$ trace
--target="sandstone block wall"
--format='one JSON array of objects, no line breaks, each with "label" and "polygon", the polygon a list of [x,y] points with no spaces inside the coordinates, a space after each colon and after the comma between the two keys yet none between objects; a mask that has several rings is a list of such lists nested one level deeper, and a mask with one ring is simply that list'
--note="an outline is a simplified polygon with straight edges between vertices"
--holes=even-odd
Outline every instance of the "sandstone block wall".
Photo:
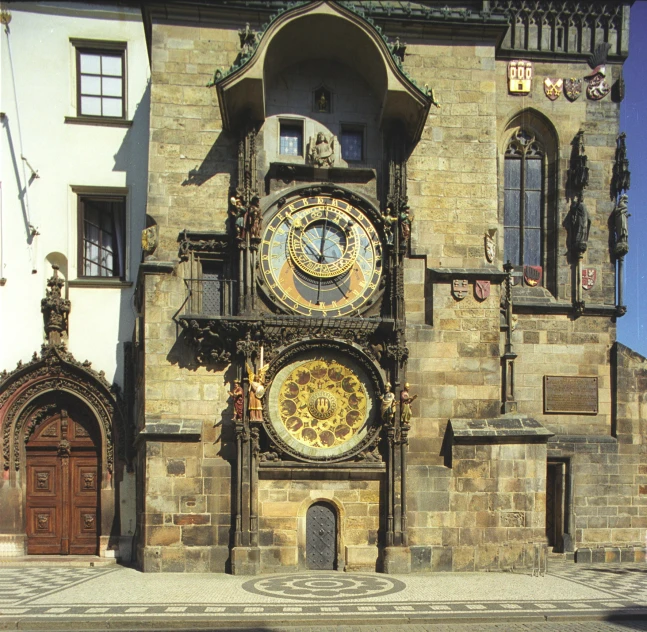
[{"label": "sandstone block wall", "polygon": [[[408,195],[414,217],[410,258],[406,260],[405,287],[410,392],[417,394],[408,451],[408,520],[413,570],[466,570],[534,565],[545,538],[546,459],[568,459],[572,484],[570,503],[573,546],[584,560],[589,552],[624,547],[633,551],[644,539],[646,490],[643,361],[621,350],[616,375],[613,362],[615,269],[609,253],[610,180],[618,125],[618,105],[609,100],[549,101],[543,93],[543,76],[584,76],[587,64],[536,63],[532,94],[522,98],[508,95],[505,62],[496,60],[493,43],[408,38],[404,67],[419,85],[429,84],[443,107],[432,108],[421,139],[408,160]],[[234,374],[197,367],[178,341],[173,317],[186,297],[184,279],[190,276],[187,264],[179,264],[172,275],[145,275],[142,287],[145,354],[140,429],[191,422],[200,428],[201,439],[190,441],[152,435],[140,457],[146,483],[140,508],[141,558],[145,570],[227,570],[231,532],[232,409],[227,393]],[[177,237],[182,229],[224,231],[229,191],[236,177],[236,138],[223,130],[215,90],[204,88],[216,68],[229,68],[239,51],[237,28],[153,25],[149,197],[148,212],[161,229],[157,259],[177,262]],[[503,248],[502,159],[508,135],[527,115],[551,131],[554,150],[547,174],[555,182],[547,203],[553,219],[548,234],[555,264],[545,288],[514,288],[518,321],[513,336],[518,412],[535,418],[556,435],[548,445],[528,444],[453,446],[449,467],[445,439],[448,419],[497,417],[501,399],[501,286],[493,281],[489,298],[477,301],[472,277],[466,298],[458,302],[451,294],[451,281],[436,276],[433,269],[485,269],[484,233],[496,228],[497,258],[492,267],[501,270]],[[302,564],[303,508],[316,498],[328,499],[338,507],[343,542],[340,550],[346,569],[371,569],[379,556],[380,490],[378,481],[261,480],[259,484],[260,569],[296,569]],[[608,315],[572,317],[573,268],[567,256],[566,179],[572,138],[583,127],[591,177],[584,197],[593,223],[583,265],[597,270],[598,283],[584,296],[588,305],[609,306]],[[599,381],[598,415],[544,415],[543,403],[544,375],[597,376]],[[620,69],[609,66],[614,80]],[[269,167],[260,155],[260,170]]]}]

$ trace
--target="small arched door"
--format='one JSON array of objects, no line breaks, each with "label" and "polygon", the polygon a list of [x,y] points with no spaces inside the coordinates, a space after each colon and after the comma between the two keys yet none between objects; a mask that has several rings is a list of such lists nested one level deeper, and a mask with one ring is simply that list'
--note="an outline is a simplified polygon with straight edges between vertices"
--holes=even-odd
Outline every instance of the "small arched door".
[{"label": "small arched door", "polygon": [[337,516],[334,507],[325,502],[318,502],[311,505],[308,509],[306,517],[306,567],[311,570],[334,570],[336,565],[337,551]]},{"label": "small arched door", "polygon": [[26,445],[26,525],[28,554],[98,554],[99,541],[100,437],[91,421],[80,416],[74,420],[64,409],[35,428]]}]

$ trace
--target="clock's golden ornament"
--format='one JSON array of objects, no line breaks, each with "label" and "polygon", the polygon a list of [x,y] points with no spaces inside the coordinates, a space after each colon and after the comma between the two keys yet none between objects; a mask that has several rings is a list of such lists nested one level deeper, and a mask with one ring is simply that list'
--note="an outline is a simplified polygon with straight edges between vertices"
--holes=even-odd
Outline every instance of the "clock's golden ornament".
[{"label": "clock's golden ornament", "polygon": [[288,374],[279,391],[278,405],[281,422],[285,427],[289,435],[299,443],[317,449],[327,449],[342,445],[354,436],[363,426],[367,412],[367,396],[365,388],[352,370],[332,359],[314,359],[299,365]]}]

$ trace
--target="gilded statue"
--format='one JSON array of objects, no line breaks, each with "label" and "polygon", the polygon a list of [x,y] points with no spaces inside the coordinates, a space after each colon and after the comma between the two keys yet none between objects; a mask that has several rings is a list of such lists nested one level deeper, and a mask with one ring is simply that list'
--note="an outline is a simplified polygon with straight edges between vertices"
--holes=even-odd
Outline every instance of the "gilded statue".
[{"label": "gilded statue", "polygon": [[409,392],[410,387],[409,383],[405,383],[403,388],[400,394],[400,421],[404,424],[408,424],[412,416],[411,407],[411,403],[418,397],[415,395],[411,396]]}]

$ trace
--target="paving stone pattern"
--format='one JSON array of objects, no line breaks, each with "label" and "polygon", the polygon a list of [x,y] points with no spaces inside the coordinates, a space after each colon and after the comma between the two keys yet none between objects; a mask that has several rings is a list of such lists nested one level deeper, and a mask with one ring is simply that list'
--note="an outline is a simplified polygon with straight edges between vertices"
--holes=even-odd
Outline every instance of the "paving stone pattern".
[{"label": "paving stone pattern", "polygon": [[337,624],[379,624],[400,621],[417,625],[429,622],[448,623],[465,619],[521,621],[535,622],[539,619],[633,617],[647,622],[647,567],[640,565],[578,567],[559,564],[544,577],[507,573],[432,574],[395,577],[345,573],[307,573],[258,577],[253,579],[217,574],[147,574],[121,567],[106,569],[0,567],[0,629],[22,627],[32,621],[41,621],[46,626],[51,622],[95,622],[97,626],[107,621],[159,622],[160,627],[186,619],[188,627],[208,622],[221,629],[234,622],[251,627],[269,624],[294,625],[301,623],[313,626],[323,619],[333,627]]}]

